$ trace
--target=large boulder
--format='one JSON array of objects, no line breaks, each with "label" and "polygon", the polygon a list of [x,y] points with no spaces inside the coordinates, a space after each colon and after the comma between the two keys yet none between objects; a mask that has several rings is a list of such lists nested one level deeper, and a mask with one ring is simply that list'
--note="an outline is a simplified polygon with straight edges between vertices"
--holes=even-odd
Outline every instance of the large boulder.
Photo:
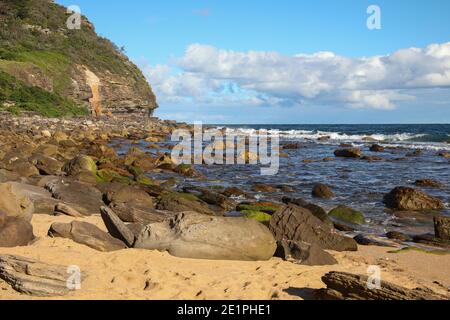
[{"label": "large boulder", "polygon": [[[24,195],[32,201],[34,208],[34,213],[37,214],[49,214],[49,215],[53,214],[55,206],[60,202],[53,198],[51,193],[43,187],[21,183],[11,182],[12,185]],[[49,177],[49,181],[53,180]]]},{"label": "large boulder", "polygon": [[79,155],[67,163],[66,164],[63,169],[66,174],[70,176],[75,176],[83,172],[91,172],[94,176],[97,172],[97,167],[95,162],[91,157],[83,155]]},{"label": "large boulder", "polygon": [[362,155],[362,153],[360,149],[356,148],[347,148],[345,149],[339,149],[334,152],[334,153],[336,157],[353,158],[360,158]]},{"label": "large boulder", "polygon": [[450,217],[447,217],[442,216],[434,218],[435,234],[437,238],[445,241],[449,241],[450,243]]},{"label": "large boulder", "polygon": [[25,246],[29,244],[34,238],[33,232],[33,228],[30,222],[24,219],[14,217],[10,217],[4,212],[0,211],[0,247],[10,247]]},{"label": "large boulder", "polygon": [[282,201],[286,204],[293,204],[307,209],[315,216],[325,223],[332,227],[334,226],[333,222],[329,217],[326,211],[321,207],[312,203],[310,203],[300,198],[294,199],[287,197],[283,197]]},{"label": "large boulder", "polygon": [[125,185],[118,185],[117,184],[118,188],[109,190],[106,194],[106,198],[109,203],[114,203],[118,204],[123,203],[131,203],[138,204],[152,208],[154,207],[153,198],[146,192],[139,188],[131,186]]},{"label": "large boulder", "polygon": [[30,221],[34,212],[34,206],[32,202],[17,186],[12,183],[4,183],[0,185],[0,210],[4,212],[7,216],[12,217],[20,218],[25,220]]},{"label": "large boulder", "polygon": [[147,225],[137,238],[134,248],[139,248],[153,250],[168,251],[171,255],[184,258],[219,260],[232,260],[255,261],[269,260],[276,251],[276,242],[270,231],[262,224],[249,219],[228,217],[214,217],[192,212],[178,215],[161,223]]},{"label": "large boulder", "polygon": [[270,229],[273,233],[277,241],[288,240],[292,241],[305,242],[319,247],[326,250],[343,251],[357,251],[357,243],[352,239],[344,236],[340,234],[334,229],[313,215],[308,209],[296,206],[291,204],[285,208],[278,211],[272,218],[270,222]]},{"label": "large boulder", "polygon": [[413,188],[403,187],[397,187],[384,197],[384,202],[386,206],[391,209],[398,210],[409,210],[413,211],[430,210],[437,210],[444,209],[444,204],[441,200],[431,196],[419,190]]},{"label": "large boulder", "polygon": [[330,211],[329,216],[340,221],[357,225],[361,225],[366,223],[364,214],[359,211],[356,210],[346,206],[341,205],[337,207]]},{"label": "large boulder", "polygon": [[51,237],[57,237],[70,239],[76,242],[87,246],[93,249],[103,252],[109,252],[127,248],[125,243],[98,228],[95,225],[84,222],[72,221],[74,222],[68,224],[62,223],[55,223],[51,225],[48,234]]},{"label": "large boulder", "polygon": [[330,265],[334,265],[338,263],[334,257],[330,254],[318,246],[309,244],[304,242],[293,241],[287,240],[283,240],[278,242],[278,247],[275,256],[279,257],[287,261],[290,261],[301,265],[316,266]]}]

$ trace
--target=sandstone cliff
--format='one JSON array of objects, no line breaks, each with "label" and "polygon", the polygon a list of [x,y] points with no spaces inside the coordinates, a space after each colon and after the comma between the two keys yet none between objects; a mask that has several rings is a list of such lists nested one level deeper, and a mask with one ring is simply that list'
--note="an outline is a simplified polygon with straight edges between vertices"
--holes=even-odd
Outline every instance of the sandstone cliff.
[{"label": "sandstone cliff", "polygon": [[[97,35],[93,25],[82,15],[81,20],[81,29],[67,27],[68,20],[73,27],[77,21],[73,19],[73,13],[49,0],[0,0],[0,109],[13,106],[20,109],[40,112],[51,107],[47,100],[57,100],[66,105],[72,104],[81,110],[88,110],[94,114],[109,113],[128,113],[135,112],[150,113],[157,108],[156,98],[141,71],[126,57],[121,49],[108,40]],[[32,90],[38,97],[35,101],[28,96]],[[41,112],[45,114],[65,114],[59,110],[55,112]],[[41,91],[51,94],[43,100],[40,96],[44,95]],[[73,114],[74,107],[67,107]]]}]

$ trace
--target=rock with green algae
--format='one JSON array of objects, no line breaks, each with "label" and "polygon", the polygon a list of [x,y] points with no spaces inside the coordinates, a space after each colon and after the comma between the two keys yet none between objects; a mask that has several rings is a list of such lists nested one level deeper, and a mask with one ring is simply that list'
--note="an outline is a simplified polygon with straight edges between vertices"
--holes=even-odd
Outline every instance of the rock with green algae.
[{"label": "rock with green algae", "polygon": [[271,220],[272,216],[271,215],[260,211],[244,210],[240,212],[241,214],[250,219],[255,220],[262,223],[267,223]]},{"label": "rock with green algae", "polygon": [[269,214],[273,214],[281,208],[283,206],[280,204],[269,202],[258,202],[256,203],[243,203],[237,206],[237,211],[241,212],[244,211],[250,211],[261,212]]},{"label": "rock with green algae", "polygon": [[94,174],[94,175],[97,174],[98,169],[97,168],[96,162],[90,157],[85,155],[79,155],[65,164],[63,171],[68,174],[66,175],[73,176],[74,176],[82,172],[90,172]]},{"label": "rock with green algae", "polygon": [[359,225],[365,224],[366,222],[364,215],[364,214],[358,211],[346,206],[339,206],[329,212],[329,216],[341,221]]}]

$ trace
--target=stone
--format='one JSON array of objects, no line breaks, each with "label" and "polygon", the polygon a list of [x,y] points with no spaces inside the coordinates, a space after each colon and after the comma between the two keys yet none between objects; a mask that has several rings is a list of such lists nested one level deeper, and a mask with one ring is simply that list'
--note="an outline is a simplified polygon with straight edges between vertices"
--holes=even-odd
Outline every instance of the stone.
[{"label": "stone", "polygon": [[159,210],[138,204],[132,203],[113,203],[109,205],[109,206],[123,222],[130,223],[139,223],[145,225],[157,222],[161,222],[175,215],[175,212],[163,211]]},{"label": "stone", "polygon": [[30,222],[24,219],[13,217],[8,216],[4,211],[0,211],[0,247],[10,247],[27,246],[30,242],[34,240],[33,228]]},{"label": "stone", "polygon": [[441,200],[431,196],[423,192],[413,188],[403,187],[397,187],[384,197],[384,202],[386,206],[391,209],[398,210],[409,210],[413,211],[430,210],[439,210],[444,209],[444,204]]},{"label": "stone", "polygon": [[395,231],[391,231],[386,234],[386,236],[387,238],[393,240],[398,240],[404,242],[409,242],[413,240],[412,237],[406,234],[399,232]]},{"label": "stone", "polygon": [[48,234],[51,237],[57,237],[70,239],[77,243],[85,245],[95,250],[103,252],[108,252],[120,250],[127,248],[125,243],[98,228],[92,224],[84,222],[72,221],[74,222],[66,224],[64,223],[53,223],[50,228]]},{"label": "stone", "polygon": [[84,155],[80,155],[71,160],[64,166],[63,171],[69,176],[74,176],[82,172],[91,172],[94,176],[97,172],[97,166],[93,159],[91,157]]},{"label": "stone", "polygon": [[339,149],[334,152],[334,153],[336,157],[353,158],[360,158],[362,154],[361,150],[357,148],[348,148],[344,149]]},{"label": "stone", "polygon": [[351,223],[352,224],[361,225],[366,223],[365,219],[364,214],[358,211],[346,206],[341,205],[335,208],[329,212],[329,216],[343,222]]},{"label": "stone", "polygon": [[270,220],[271,220],[272,216],[269,214],[259,211],[244,210],[239,212],[247,218],[250,219],[257,221],[261,223],[266,223],[267,225]]},{"label": "stone", "polygon": [[[23,193],[26,197],[30,199],[33,204],[34,208],[34,214],[45,214],[52,215],[54,212],[55,205],[61,202],[53,198],[51,193],[44,188],[39,186],[31,185],[22,183],[14,182],[10,183]],[[55,180],[49,176],[45,177],[48,178],[47,183]]]},{"label": "stone", "polygon": [[413,242],[426,245],[431,246],[442,248],[449,250],[450,250],[450,242],[449,240],[445,240],[437,237],[436,238],[434,234],[425,234],[421,235],[415,235],[413,238]]},{"label": "stone", "polygon": [[382,146],[377,144],[373,144],[370,148],[370,151],[373,152],[384,152],[385,150],[386,149]]},{"label": "stone", "polygon": [[84,217],[83,215],[76,210],[69,206],[63,203],[58,203],[55,207],[55,215],[59,215],[62,214],[73,217],[80,218]]},{"label": "stone", "polygon": [[414,184],[415,185],[419,187],[432,188],[438,188],[438,189],[443,187],[443,185],[438,181],[430,179],[418,179],[420,180],[416,180]]},{"label": "stone", "polygon": [[312,214],[308,209],[300,207],[290,204],[285,208],[278,211],[272,218],[270,222],[270,229],[274,235],[277,241],[286,240],[305,242],[312,245],[316,245],[325,250],[344,251],[357,251],[357,243],[353,239],[343,236],[327,224],[323,222]]},{"label": "stone", "polygon": [[40,174],[38,169],[34,165],[27,161],[23,161],[19,160],[15,161],[7,166],[7,169],[11,171],[15,172],[21,176],[22,177],[30,177],[37,176]]},{"label": "stone", "polygon": [[178,213],[188,211],[192,211],[200,213],[207,215],[215,215],[208,205],[199,199],[195,196],[191,194],[173,193],[162,195],[156,209],[170,211]]},{"label": "stone", "polygon": [[27,221],[31,221],[34,210],[34,206],[31,200],[27,197],[25,193],[13,183],[4,183],[0,185],[0,210],[4,212],[7,216],[12,217],[23,219]]},{"label": "stone", "polygon": [[184,212],[162,223],[158,223],[147,225],[137,239],[134,248],[165,251],[174,256],[184,258],[219,260],[258,261],[263,261],[271,259],[276,249],[276,242],[270,231],[262,224],[246,218],[224,217],[213,217],[191,212]]},{"label": "stone", "polygon": [[299,198],[295,199],[292,199],[288,197],[283,197],[282,201],[286,204],[292,204],[308,209],[314,216],[318,218],[323,222],[327,224],[332,227],[333,227],[334,224],[329,217],[326,211],[321,207],[312,203],[310,203],[304,200]]},{"label": "stone", "polygon": [[154,207],[153,198],[147,193],[141,189],[136,187],[124,185],[115,190],[112,190],[106,193],[106,198],[109,203],[136,203],[147,206],[152,208]]},{"label": "stone", "polygon": [[120,219],[111,209],[106,207],[101,207],[101,216],[110,234],[114,237],[124,242],[128,247],[132,247],[135,241],[135,236]]},{"label": "stone", "polygon": [[32,157],[31,156],[30,160],[35,166],[39,171],[40,174],[47,175],[59,175],[63,172],[61,171],[63,164],[54,158],[48,156],[40,155],[36,155]]},{"label": "stone", "polygon": [[276,203],[272,202],[266,202],[260,201],[258,202],[246,202],[242,203],[237,206],[236,210],[241,212],[244,211],[254,211],[266,213],[272,215],[276,212],[281,208],[284,206],[281,204]]},{"label": "stone", "polygon": [[206,188],[192,187],[185,187],[183,190],[186,192],[190,192],[194,193],[197,197],[206,203],[212,205],[214,205],[228,212],[234,210],[236,207],[236,202],[219,193],[210,190]]},{"label": "stone", "polygon": [[230,198],[245,198],[249,199],[253,197],[244,191],[236,187],[231,187],[226,189],[225,189],[223,193],[222,194]]},{"label": "stone", "polygon": [[324,184],[319,184],[315,185],[312,191],[312,196],[316,198],[327,199],[331,199],[335,197],[335,195],[331,189],[331,188]]},{"label": "stone", "polygon": [[322,300],[409,300],[448,300],[448,297],[438,294],[429,289],[425,289],[419,288],[413,290],[401,287],[385,281],[381,281],[379,290],[378,288],[372,289],[367,285],[370,280],[368,276],[357,275],[340,272],[331,272],[322,277],[322,280],[328,288],[324,289],[320,289],[315,292],[315,297]]},{"label": "stone", "polygon": [[283,259],[284,260],[293,262],[302,265],[313,266],[317,266],[334,265],[338,263],[336,259],[330,254],[318,246],[309,244],[304,242],[284,240],[278,241],[278,247],[275,256]]},{"label": "stone", "polygon": [[274,187],[269,185],[261,184],[255,184],[252,188],[252,189],[254,192],[263,193],[273,193],[277,192],[277,189]]},{"label": "stone", "polygon": [[[0,278],[10,285],[14,290],[20,293],[38,297],[54,297],[67,295],[70,291],[67,285],[67,281],[68,275],[67,270],[67,266],[53,265],[47,264],[33,259],[9,255],[0,255]],[[84,280],[84,275],[80,280]]]},{"label": "stone", "polygon": [[372,235],[358,234],[358,235],[354,237],[354,239],[359,245],[368,246],[392,247],[396,247],[399,245],[395,243],[381,238],[374,235]]},{"label": "stone", "polygon": [[438,217],[435,217],[434,220],[435,233],[436,237],[442,240],[446,241],[450,241],[450,217],[447,217],[442,216]]}]

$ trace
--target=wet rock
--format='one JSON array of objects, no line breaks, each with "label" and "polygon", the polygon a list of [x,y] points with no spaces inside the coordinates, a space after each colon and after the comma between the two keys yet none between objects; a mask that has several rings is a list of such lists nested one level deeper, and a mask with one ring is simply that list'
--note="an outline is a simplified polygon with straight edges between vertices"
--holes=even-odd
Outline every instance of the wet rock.
[{"label": "wet rock", "polygon": [[318,184],[314,186],[312,192],[312,196],[316,198],[327,199],[331,199],[335,197],[335,195],[333,191],[332,191],[330,187],[324,184]]},{"label": "wet rock", "polygon": [[283,205],[277,203],[271,202],[265,202],[261,201],[259,202],[246,202],[242,203],[237,206],[237,211],[250,211],[261,212],[266,213],[271,215],[273,214],[283,207]]},{"label": "wet rock", "polygon": [[243,210],[239,212],[245,217],[256,221],[268,225],[268,224],[272,217],[271,215],[264,212],[258,211],[247,210]]},{"label": "wet rock", "polygon": [[286,144],[282,144],[281,147],[282,150],[297,150],[301,148],[301,145],[298,143],[284,143]]},{"label": "wet rock", "polygon": [[13,183],[4,183],[0,185],[0,210],[4,212],[8,217],[14,217],[30,221],[34,212],[34,205],[24,192]]},{"label": "wet rock", "polygon": [[325,250],[344,251],[357,251],[357,243],[352,239],[344,236],[340,234],[334,229],[317,218],[308,210],[291,204],[287,207],[277,212],[272,218],[270,222],[270,229],[273,233],[277,241],[286,240],[305,242],[312,245],[316,245]]},{"label": "wet rock", "polygon": [[165,251],[176,257],[187,258],[217,260],[233,260],[252,261],[269,260],[273,255],[276,249],[276,243],[270,231],[262,224],[249,219],[228,217],[213,217],[195,213],[180,213],[179,215],[162,223],[150,224],[145,228],[137,239],[134,248]]},{"label": "wet rock", "polygon": [[222,209],[227,212],[234,210],[236,207],[236,202],[219,193],[210,190],[205,188],[193,187],[188,187],[184,188],[184,192],[193,192],[198,198],[207,203],[211,205],[214,205]]},{"label": "wet rock", "polygon": [[183,164],[176,166],[173,170],[174,172],[184,176],[187,177],[197,177],[201,175],[195,170],[195,169],[192,165]]},{"label": "wet rock", "polygon": [[370,148],[370,151],[373,152],[384,152],[385,150],[386,149],[382,146],[377,144],[373,144]]},{"label": "wet rock", "polygon": [[[67,285],[67,281],[68,275],[67,270],[67,266],[51,265],[33,259],[9,255],[0,255],[0,278],[10,285],[17,292],[33,296],[42,297],[54,297],[67,295],[70,291]],[[84,278],[82,276],[81,282]]]},{"label": "wet rock", "polygon": [[393,240],[398,240],[404,242],[409,242],[413,240],[412,237],[406,234],[399,232],[395,231],[391,231],[386,234],[386,236],[387,238]]},{"label": "wet rock", "polygon": [[85,245],[95,250],[103,252],[109,252],[124,249],[127,247],[125,243],[115,238],[109,234],[103,231],[94,225],[84,222],[73,221],[71,224],[57,223],[52,224],[48,233],[49,237],[57,237],[70,239],[77,243]]},{"label": "wet rock", "polygon": [[447,217],[441,216],[439,217],[435,217],[434,220],[435,233],[436,237],[442,240],[450,242],[450,217]]},{"label": "wet rock", "polygon": [[335,208],[329,212],[329,216],[340,221],[357,225],[365,224],[366,223],[365,219],[364,214],[358,211],[346,206],[341,205]]},{"label": "wet rock", "polygon": [[0,247],[12,247],[25,246],[34,240],[33,228],[29,221],[20,218],[8,216],[8,214],[0,210]]},{"label": "wet rock", "polygon": [[358,234],[358,235],[354,237],[354,239],[359,245],[370,246],[391,247],[397,247],[398,245],[394,243],[381,238],[374,235],[370,235]]},{"label": "wet rock", "polygon": [[402,187],[397,187],[384,197],[384,202],[386,206],[391,209],[398,210],[409,210],[413,211],[430,210],[439,210],[444,208],[444,205],[442,201],[423,192],[412,188]]},{"label": "wet rock", "polygon": [[286,204],[292,204],[308,209],[314,216],[318,218],[323,222],[327,224],[332,227],[333,227],[333,223],[329,217],[326,211],[321,207],[317,205],[308,202],[304,200],[299,198],[297,199],[292,199],[288,197],[283,197],[282,201]]},{"label": "wet rock", "polygon": [[360,159],[362,160],[370,162],[382,161],[386,160],[382,157],[372,156],[364,156]]},{"label": "wet rock", "polygon": [[442,157],[448,159],[450,159],[450,153],[448,152],[439,152],[437,155],[437,156]]},{"label": "wet rock", "polygon": [[413,151],[406,154],[406,157],[417,157],[422,155],[423,153],[423,151],[419,149],[417,149]]},{"label": "wet rock", "polygon": [[340,149],[335,151],[334,153],[336,157],[353,158],[360,158],[362,154],[361,150],[357,148],[348,148],[344,149]]},{"label": "wet rock", "polygon": [[275,256],[283,259],[284,260],[293,262],[301,265],[314,266],[334,265],[338,263],[336,259],[330,254],[321,248],[320,247],[303,242],[284,240],[282,240],[277,243],[278,247]]},{"label": "wet rock", "polygon": [[414,184],[419,187],[432,188],[442,188],[443,186],[440,182],[435,180],[429,179],[419,179],[421,180],[416,180]]},{"label": "wet rock", "polygon": [[441,239],[436,237],[432,234],[426,234],[422,235],[417,235],[413,237],[413,241],[417,243],[433,246],[446,249],[450,249],[450,241]]},{"label": "wet rock", "polygon": [[255,184],[252,188],[252,189],[254,192],[263,193],[273,193],[277,192],[277,189],[274,187],[269,185],[263,184]]},{"label": "wet rock", "polygon": [[206,203],[202,201],[195,196],[191,194],[175,193],[170,193],[161,196],[160,200],[157,206],[157,209],[162,210],[170,211],[178,213],[188,211],[192,211],[203,214],[210,215],[215,215],[215,214]]},{"label": "wet rock", "polygon": [[322,277],[322,281],[326,284],[327,289],[320,289],[315,292],[315,297],[322,300],[408,300],[446,300],[449,298],[435,293],[429,289],[424,289],[418,288],[413,290],[401,287],[385,281],[381,281],[379,289],[371,289],[367,284],[371,282],[368,276],[357,275],[339,272],[331,272]]},{"label": "wet rock", "polygon": [[251,196],[244,191],[236,187],[232,187],[225,189],[225,190],[222,194],[230,198],[252,198],[252,196]]}]

